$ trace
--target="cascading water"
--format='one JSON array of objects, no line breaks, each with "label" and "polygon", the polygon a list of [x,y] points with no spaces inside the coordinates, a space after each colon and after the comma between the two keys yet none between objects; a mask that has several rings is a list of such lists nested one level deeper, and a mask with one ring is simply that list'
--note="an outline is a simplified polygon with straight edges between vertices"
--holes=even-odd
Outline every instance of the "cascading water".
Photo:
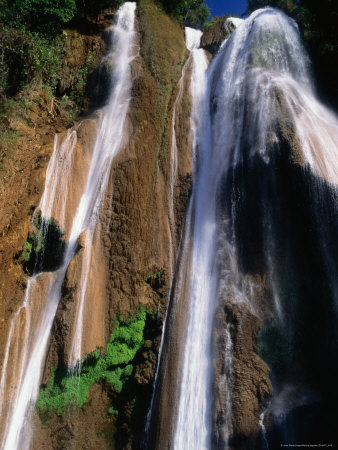
[{"label": "cascading water", "polygon": [[[121,147],[123,139],[125,121],[129,105],[131,84],[130,64],[136,55],[134,47],[134,18],[136,3],[125,3],[118,12],[116,25],[112,29],[112,53],[108,56],[114,63],[114,69],[112,74],[113,86],[108,104],[103,114],[93,154],[93,159],[96,163],[91,165],[86,187],[77,212],[81,226],[74,230],[74,238],[79,236],[80,232],[85,229],[90,230],[86,237],[87,241],[91,241],[103,196],[107,186],[112,161]],[[88,281],[89,267],[92,247],[89,242],[85,247],[84,264],[81,275],[81,286],[75,324],[75,329],[69,363],[72,367],[82,356],[83,311],[85,298],[85,294]],[[96,177],[98,173],[102,174],[100,178]]]},{"label": "cascading water", "polygon": [[[212,212],[213,208],[213,198],[209,189],[210,185],[207,180],[209,162],[206,153],[209,147],[208,124],[209,113],[206,99],[208,92],[206,74],[208,63],[204,50],[195,48],[192,52],[194,64],[191,83],[193,101],[192,120],[192,128],[198,168],[198,172],[191,199],[194,208],[188,211],[193,215],[187,221],[193,224],[187,239],[192,238],[192,247],[190,255],[190,263],[191,278],[189,282],[190,298],[188,323],[183,357],[177,418],[174,440],[174,448],[206,448],[210,440],[211,414],[209,399],[211,394],[211,368],[209,356],[214,305],[213,301],[215,288],[213,273],[214,269],[214,248],[212,236],[215,230]],[[184,242],[183,246],[188,246],[188,242]]]},{"label": "cascading water", "polygon": [[232,395],[231,383],[233,367],[233,348],[230,329],[231,327],[231,323],[229,320],[226,330],[226,341],[224,366],[224,373],[221,380],[221,384],[220,388],[225,391],[226,395],[225,410],[225,426],[224,441],[228,448],[228,444],[230,435],[231,413],[231,393]]},{"label": "cascading water", "polygon": [[[38,394],[42,368],[51,329],[61,294],[61,288],[67,268],[77,249],[79,235],[85,230],[92,231],[97,219],[107,185],[112,161],[122,146],[125,120],[128,108],[131,84],[130,63],[135,55],[134,46],[134,19],[136,3],[127,2],[119,10],[116,17],[116,25],[112,27],[112,41],[113,51],[110,56],[115,65],[113,73],[113,86],[108,104],[101,115],[96,143],[89,162],[89,167],[77,205],[74,209],[73,219],[67,222],[66,213],[70,196],[74,197],[75,193],[71,191],[72,182],[69,178],[71,161],[76,165],[76,156],[74,150],[76,146],[76,130],[70,131],[60,146],[56,137],[54,152],[47,171],[46,186],[39,207],[42,218],[57,217],[59,223],[66,231],[67,243],[61,268],[52,273],[42,273],[29,279],[23,303],[12,319],[1,376],[0,386],[2,419],[1,428],[2,441],[1,448],[11,450],[18,448],[25,449],[30,447],[31,435],[31,416]],[[71,361],[74,363],[81,357],[82,317],[83,302],[79,303]],[[86,288],[88,269],[85,261],[82,279],[82,293]],[[11,369],[9,374],[8,365],[9,357],[11,361]],[[90,251],[84,256],[90,259]]]},{"label": "cascading water", "polygon": [[[187,70],[194,59],[194,50],[198,49],[202,33],[201,31],[186,27],[185,30],[185,40],[186,46],[190,53],[183,67],[181,76],[178,85],[178,92],[174,103],[171,130],[171,136],[172,140],[171,144],[170,161],[169,211],[169,252],[170,277],[172,278],[174,274],[174,258],[173,237],[175,224],[174,209],[174,189],[177,173],[177,155],[176,124],[177,108],[182,100],[184,88],[184,82]],[[145,431],[146,435],[146,439],[148,438],[156,386],[159,368],[159,362],[156,368],[154,379],[154,385],[149,410],[147,415]],[[162,352],[163,342],[165,333],[169,306],[167,308],[163,323],[162,334],[158,357],[158,362],[160,361]],[[168,303],[169,305],[172,293],[171,288],[168,297]]]},{"label": "cascading water", "polygon": [[[248,307],[264,320],[259,346],[275,377],[274,388],[278,406],[278,413],[283,410],[283,423],[287,423],[292,414],[300,415],[293,420],[304,422],[311,420],[310,404],[317,396],[309,393],[309,389],[321,390],[325,382],[322,374],[316,374],[315,365],[326,365],[328,373],[335,372],[334,365],[327,362],[334,360],[336,340],[333,323],[329,318],[337,303],[337,280],[331,269],[337,257],[334,242],[336,238],[335,224],[337,220],[337,147],[338,127],[336,117],[317,101],[309,69],[309,61],[301,42],[296,24],[282,13],[271,9],[257,10],[238,27],[219,56],[218,65],[213,75],[214,85],[211,93],[213,162],[215,182],[218,186],[217,199],[217,217],[227,216],[231,219],[226,227],[227,240],[235,249],[236,270],[242,280],[258,275],[267,275],[271,304],[260,309],[254,294],[246,295]],[[315,349],[320,340],[326,348],[329,356],[324,357]],[[309,324],[319,313],[322,325],[315,330]],[[291,442],[291,436],[279,435],[273,447],[281,439]],[[316,308],[318,295],[322,298],[321,313]],[[304,432],[297,421],[299,442]],[[269,412],[274,416],[274,405]],[[219,224],[218,236],[223,225]],[[280,347],[276,350],[276,339]]]},{"label": "cascading water", "polygon": [[[336,244],[338,161],[338,127],[336,117],[317,101],[309,70],[309,60],[303,48],[295,22],[279,11],[268,8],[257,11],[239,25],[208,68],[203,50],[193,50],[194,69],[191,82],[193,102],[192,129],[194,135],[195,165],[194,185],[186,222],[180,263],[172,289],[172,297],[160,364],[153,423],[155,448],[198,449],[233,447],[235,435],[249,433],[236,417],[248,413],[241,408],[240,394],[248,395],[240,379],[245,373],[246,355],[235,353],[245,332],[246,321],[258,316],[263,322],[259,343],[260,352],[270,365],[274,378],[275,399],[265,411],[267,394],[257,393],[261,401],[252,416],[252,430],[258,437],[263,430],[263,449],[270,445],[268,432],[262,420],[269,415],[276,429],[283,426],[273,414],[282,412],[283,422],[292,415],[300,426],[302,419],[313,420],[309,404],[314,398],[310,389],[320,389],[325,398],[325,377],[318,367],[325,363],[326,373],[334,386],[331,372],[335,373],[336,335],[330,314],[336,310],[337,280],[332,270],[332,262],[337,260]],[[322,324],[311,325],[317,316],[316,298],[324,298],[320,311]],[[279,438],[271,444],[291,443],[291,436],[275,430]],[[326,359],[321,355],[318,346],[319,340],[328,347]],[[217,411],[217,393],[223,390],[224,402]],[[216,320],[221,311],[225,317],[221,327]],[[305,426],[298,433],[300,442],[305,435]],[[225,368],[219,380],[218,366]],[[309,354],[306,339],[311,341]],[[260,364],[254,354],[254,365]],[[172,423],[169,427],[167,409]],[[221,357],[224,363],[216,364]]]},{"label": "cascading water", "polygon": [[[296,24],[279,11],[267,9],[257,11],[246,20],[227,20],[228,29],[238,27],[209,66],[204,50],[199,49],[200,31],[186,29],[186,42],[193,67],[191,80],[192,106],[191,126],[195,177],[165,317],[149,425],[149,448],[169,448],[195,450],[214,448],[279,448],[281,444],[316,442],[335,428],[330,410],[335,404],[330,391],[337,378],[337,333],[334,327],[338,308],[338,289],[336,273],[337,245],[338,126],[336,116],[317,101],[309,72],[309,62],[300,40]],[[96,143],[85,157],[77,192],[68,174],[77,166],[77,137],[82,125],[68,132],[62,141],[56,137],[53,156],[48,167],[45,190],[39,206],[40,216],[39,243],[56,227],[51,217],[63,228],[67,243],[60,244],[63,259],[52,262],[40,251],[27,282],[25,298],[11,320],[0,380],[1,449],[30,448],[31,422],[50,333],[60,298],[66,271],[77,250],[79,237],[84,232],[81,273],[74,330],[69,362],[74,370],[81,369],[79,362],[83,352],[83,326],[94,236],[113,159],[121,147],[130,93],[130,64],[134,56],[133,44],[135,3],[125,3],[118,13],[113,35],[114,84],[108,104],[99,118]],[[185,64],[174,105],[169,196],[170,267],[173,273],[174,186],[177,170],[177,152],[175,131],[176,109],[182,95]],[[257,330],[262,326],[258,341],[259,354],[270,365],[274,386],[272,399],[266,367],[257,354]]]},{"label": "cascading water", "polygon": [[178,92],[174,103],[171,130],[171,140],[170,163],[169,209],[169,237],[170,241],[169,246],[169,263],[171,271],[170,277],[172,276],[174,267],[174,246],[173,239],[175,223],[174,210],[174,190],[177,174],[177,151],[176,126],[177,110],[182,100],[184,89],[184,81],[186,76],[186,72],[191,63],[193,56],[193,50],[199,47],[199,43],[202,35],[201,31],[186,27],[185,30],[186,46],[190,53],[183,67],[181,76],[178,85]]}]

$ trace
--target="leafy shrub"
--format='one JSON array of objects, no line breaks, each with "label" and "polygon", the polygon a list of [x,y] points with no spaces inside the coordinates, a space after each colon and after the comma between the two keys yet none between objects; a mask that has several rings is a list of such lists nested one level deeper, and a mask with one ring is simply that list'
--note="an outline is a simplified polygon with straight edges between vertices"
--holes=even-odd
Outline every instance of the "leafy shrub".
[{"label": "leafy shrub", "polygon": [[91,15],[96,15],[101,11],[110,8],[117,8],[123,4],[125,0],[0,0],[0,21],[18,29],[25,29],[39,33],[49,37],[53,37],[59,32],[63,25],[75,20]]},{"label": "leafy shrub", "polygon": [[24,247],[24,249],[22,253],[23,260],[27,262],[30,260],[32,250],[33,246],[31,242],[27,241],[26,240]]},{"label": "leafy shrub", "polygon": [[77,9],[76,0],[3,0],[1,6],[0,20],[4,22],[8,22],[17,28],[26,28],[33,31],[37,31],[44,34],[53,35],[61,28],[62,24],[69,22],[77,13]]},{"label": "leafy shrub", "polygon": [[153,273],[148,273],[147,275],[146,282],[150,284],[152,280],[156,280],[160,278],[163,274],[164,273],[164,269],[163,268],[158,271]]},{"label": "leafy shrub", "polygon": [[62,50],[60,39],[55,39],[53,44],[47,39],[37,34],[24,30],[19,30],[3,26],[0,31],[0,95],[14,95],[26,85],[34,81],[47,85],[55,89],[60,75]]},{"label": "leafy shrub", "polygon": [[112,415],[116,415],[117,417],[118,413],[118,410],[116,409],[112,406],[112,408],[111,406],[108,410],[108,413]]},{"label": "leafy shrub", "polygon": [[210,15],[210,11],[204,0],[160,0],[166,10],[176,18],[182,25],[186,25],[195,28],[201,28],[209,16]]},{"label": "leafy shrub", "polygon": [[[37,405],[40,410],[45,412],[54,410],[58,415],[62,415],[66,407],[73,406],[83,407],[88,398],[90,388],[97,382],[104,381],[113,385],[114,389],[117,393],[121,392],[124,384],[132,375],[134,369],[131,363],[144,342],[144,337],[143,335],[148,311],[142,310],[131,318],[126,321],[117,321],[114,330],[111,335],[107,346],[105,355],[101,356],[99,349],[89,355],[86,355],[81,364],[80,376],[74,375],[68,377],[66,372],[57,373],[53,368],[48,386],[41,390]],[[112,415],[116,412],[110,412]]]}]

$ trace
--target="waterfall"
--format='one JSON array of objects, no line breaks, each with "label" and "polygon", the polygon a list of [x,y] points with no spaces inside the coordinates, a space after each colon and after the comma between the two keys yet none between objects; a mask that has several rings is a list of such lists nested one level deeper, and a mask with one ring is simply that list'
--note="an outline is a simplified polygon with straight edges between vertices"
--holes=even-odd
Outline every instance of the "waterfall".
[{"label": "waterfall", "polygon": [[179,82],[178,83],[178,92],[174,102],[171,126],[171,139],[170,162],[170,174],[169,197],[169,264],[171,272],[170,277],[172,277],[174,268],[174,240],[173,238],[175,231],[174,202],[174,189],[177,176],[177,153],[176,126],[177,110],[182,100],[184,89],[184,82],[187,70],[191,63],[193,56],[193,50],[199,47],[200,40],[202,35],[201,31],[186,27],[185,30],[185,39],[186,47],[190,52],[189,56],[184,64]]},{"label": "waterfall", "polygon": [[210,387],[211,368],[209,361],[209,356],[214,305],[213,300],[215,287],[213,273],[214,268],[213,259],[214,249],[212,237],[215,231],[214,222],[212,213],[213,205],[213,198],[209,189],[210,185],[207,180],[209,161],[206,153],[209,148],[208,120],[210,116],[206,99],[208,92],[206,72],[208,62],[204,50],[196,48],[196,43],[192,49],[193,67],[191,86],[193,103],[191,127],[193,135],[193,146],[198,172],[192,193],[191,204],[193,208],[189,208],[189,215],[187,221],[193,227],[186,235],[187,242],[183,242],[183,247],[188,247],[192,237],[192,248],[189,256],[191,278],[189,282],[189,294],[190,298],[188,323],[182,363],[182,368],[176,426],[174,438],[174,448],[206,448],[210,439],[211,415],[209,400],[211,393]]},{"label": "waterfall", "polygon": [[[109,56],[114,63],[114,67],[112,75],[113,85],[108,104],[101,120],[92,158],[94,162],[91,166],[86,186],[74,222],[78,224],[77,228],[73,230],[75,240],[79,235],[84,229],[90,230],[85,239],[91,241],[98,214],[107,185],[112,161],[120,149],[123,141],[124,126],[130,99],[131,81],[130,65],[136,54],[133,47],[134,39],[134,16],[136,3],[124,3],[117,14],[116,24],[112,28],[112,52]],[[84,266],[81,275],[81,286],[75,324],[75,329],[70,358],[70,365],[73,366],[82,356],[82,348],[83,312],[86,288],[88,282],[89,266],[92,247],[89,242],[85,247]],[[101,174],[100,178],[96,174]]]},{"label": "waterfall", "polygon": [[[61,287],[69,264],[76,252],[78,238],[83,231],[88,230],[90,237],[98,217],[106,188],[113,159],[121,148],[123,140],[125,121],[129,103],[131,83],[130,66],[134,56],[134,20],[136,3],[127,2],[116,13],[116,23],[112,28],[112,52],[109,57],[114,63],[112,88],[108,104],[101,113],[96,142],[88,162],[89,166],[83,184],[82,193],[71,192],[72,182],[69,169],[72,164],[76,166],[76,130],[71,130],[61,144],[55,139],[54,152],[47,170],[45,190],[39,205],[42,217],[57,219],[66,232],[67,242],[62,265],[55,272],[38,274],[28,280],[24,301],[12,319],[1,376],[0,386],[2,415],[1,420],[2,441],[1,449],[25,449],[30,447],[32,414],[39,391],[39,384],[51,329],[61,295]],[[90,250],[86,250],[84,266],[82,272],[81,300],[78,306],[71,360],[73,364],[81,357],[82,322],[83,302],[89,268],[86,263],[90,258]],[[78,202],[74,209],[73,219],[67,222],[70,210],[68,203],[70,198],[74,201],[78,196]]]},{"label": "waterfall", "polygon": [[269,447],[267,437],[266,429],[264,423],[264,421],[265,411],[263,411],[260,416],[259,422],[260,428],[261,426],[261,430],[263,441],[263,447],[265,450],[269,450]]},{"label": "waterfall", "polygon": [[[191,64],[194,57],[194,50],[199,48],[200,40],[202,35],[201,31],[186,27],[185,30],[185,43],[187,48],[190,52],[188,57],[183,67],[180,79],[178,83],[178,92],[174,103],[171,128],[171,140],[170,163],[169,207],[169,262],[171,273],[170,272],[171,281],[175,272],[174,263],[174,258],[173,237],[175,224],[174,209],[174,189],[177,173],[177,152],[176,129],[175,127],[178,107],[182,99],[184,91],[184,82],[187,70]],[[147,440],[148,438],[154,401],[162,351],[165,334],[167,320],[170,301],[172,294],[172,288],[171,288],[168,295],[168,303],[163,323],[161,339],[157,361],[158,360],[154,378],[154,385],[150,405],[147,416],[145,430]],[[178,252],[180,254],[180,248]]]},{"label": "waterfall", "polygon": [[[225,391],[223,409],[223,448],[232,448],[234,411],[233,390],[242,388],[232,380],[235,372],[236,347],[232,340],[231,310],[242,315],[234,330],[239,334],[247,316],[263,319],[263,339],[266,322],[289,350],[291,342],[296,351],[291,357],[285,350],[283,371],[270,367],[277,372],[275,392],[283,392],[282,401],[277,402],[286,414],[311,400],[311,394],[295,396],[283,394],[295,391],[284,386],[291,377],[287,358],[292,357],[295,365],[306,380],[306,366],[312,363],[305,350],[300,363],[297,359],[297,343],[305,345],[296,326],[302,326],[308,334],[312,324],[304,325],[303,314],[309,314],[306,306],[321,294],[320,287],[325,286],[326,303],[322,307],[321,314],[324,319],[337,303],[337,282],[332,271],[336,259],[334,226],[337,217],[338,151],[338,128],[336,116],[318,101],[312,79],[309,59],[303,47],[296,23],[280,11],[267,8],[254,12],[248,19],[231,24],[238,27],[223,45],[209,67],[204,52],[195,45],[191,53],[194,65],[191,83],[193,105],[191,126],[194,139],[194,186],[187,215],[179,266],[173,281],[168,329],[164,337],[165,354],[161,360],[163,374],[157,380],[166,387],[158,387],[157,409],[160,414],[154,440],[159,448],[163,439],[169,440],[164,446],[178,450],[215,448],[217,422],[214,393],[216,389]],[[253,422],[258,434],[262,428],[265,448],[269,446],[268,433],[264,426],[263,403],[260,414],[256,410]],[[308,279],[316,269],[324,277],[312,294]],[[172,412],[172,428],[167,433],[164,427],[167,419],[164,402],[169,400],[168,409]],[[218,310],[226,311],[222,329],[214,328]],[[223,356],[224,377],[216,381],[217,360]],[[264,276],[264,288],[269,294],[265,306],[258,294]],[[321,331],[329,343],[335,332],[326,330],[324,321]],[[224,336],[221,350],[215,346],[215,333]],[[312,251],[307,261],[305,246]],[[320,349],[314,356],[320,361]],[[316,311],[315,302],[309,310]],[[180,337],[179,350],[176,336]]]},{"label": "waterfall", "polygon": [[223,376],[221,380],[222,386],[226,393],[225,412],[225,427],[224,440],[226,444],[226,448],[228,448],[229,439],[230,435],[231,417],[231,409],[232,411],[231,398],[232,391],[231,386],[231,382],[233,367],[233,348],[230,329],[231,329],[231,323],[229,320],[226,330],[226,336],[225,359],[224,363],[225,367]]},{"label": "waterfall", "polygon": [[[337,380],[337,331],[335,325],[338,316],[337,247],[338,211],[338,124],[336,115],[319,102],[312,76],[310,62],[302,43],[296,22],[277,10],[267,8],[255,11],[247,20],[228,18],[224,25],[231,34],[210,64],[206,52],[200,48],[201,32],[186,27],[186,46],[190,53],[183,67],[173,107],[168,198],[169,263],[171,282],[150,406],[146,420],[147,448],[185,450],[268,448],[317,442],[329,446],[333,428],[332,410],[336,403],[331,391]],[[89,119],[55,138],[53,154],[47,168],[45,188],[34,218],[39,223],[39,242],[55,230],[65,238],[51,258],[43,247],[30,270],[23,301],[11,317],[0,378],[0,449],[29,449],[32,445],[34,412],[51,332],[69,266],[78,257],[79,274],[68,364],[71,373],[79,373],[86,344],[86,315],[92,312],[89,294],[94,271],[95,239],[100,236],[100,219],[114,159],[122,149],[127,135],[127,118],[132,86],[131,65],[137,53],[134,22],[136,3],[127,2],[117,11],[115,24],[111,28],[111,51],[105,60],[112,65],[112,85],[107,105],[97,113],[97,120]],[[175,128],[189,68],[192,105],[190,128],[194,169],[194,182],[176,258],[174,192],[178,169],[178,145]],[[140,379],[146,389],[153,362],[153,342],[145,342],[148,367]],[[95,128],[96,140],[81,147],[80,134],[85,126]],[[121,416],[114,423],[118,432],[129,427],[133,431],[135,414],[128,423],[122,423]],[[146,396],[132,390],[135,409]]]}]

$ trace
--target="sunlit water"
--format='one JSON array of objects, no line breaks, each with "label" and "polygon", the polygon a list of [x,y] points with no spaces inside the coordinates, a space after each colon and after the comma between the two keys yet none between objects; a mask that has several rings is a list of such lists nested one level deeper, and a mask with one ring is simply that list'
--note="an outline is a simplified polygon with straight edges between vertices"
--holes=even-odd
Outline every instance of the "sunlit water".
[{"label": "sunlit water", "polygon": [[[193,50],[194,65],[191,86],[193,100],[192,129],[194,134],[195,164],[194,187],[188,214],[188,220],[192,227],[187,239],[192,239],[192,248],[188,263],[190,270],[188,305],[188,317],[179,377],[179,395],[177,405],[177,416],[172,445],[176,449],[211,449],[213,410],[212,392],[213,370],[212,328],[215,309],[219,302],[244,303],[248,309],[254,312],[253,288],[240,271],[231,222],[220,215],[219,197],[225,176],[249,159],[258,156],[266,166],[270,163],[272,143],[278,143],[281,131],[288,136],[296,164],[309,169],[315,175],[333,184],[338,184],[338,128],[336,116],[321,104],[316,97],[309,67],[309,61],[302,45],[296,23],[278,10],[268,9],[255,11],[248,19],[236,22],[237,28],[224,44],[208,69],[203,50]],[[226,328],[226,380],[221,380],[227,393],[224,435],[228,446],[231,432],[231,367],[233,359],[230,329]],[[276,317],[283,321],[283,308],[275,284],[275,253],[267,246],[265,257],[269,264],[268,270],[269,282],[272,292]],[[233,217],[235,217],[239,192],[224,192],[231,200]]]},{"label": "sunlit water", "polygon": [[[92,231],[99,212],[107,185],[112,161],[120,149],[123,139],[124,125],[129,103],[131,82],[130,65],[135,54],[134,47],[134,20],[136,4],[127,2],[117,12],[116,23],[112,28],[112,53],[108,56],[114,62],[112,91],[107,106],[101,113],[98,135],[91,159],[89,171],[82,196],[71,224],[63,263],[61,267],[53,273],[38,275],[28,281],[25,297],[22,305],[12,319],[5,354],[0,386],[2,417],[2,439],[1,448],[9,450],[30,448],[31,440],[31,417],[39,391],[40,379],[50,333],[61,294],[61,287],[68,266],[76,251],[78,237],[85,230]],[[67,212],[67,200],[72,192],[68,193],[70,161],[76,144],[76,130],[69,132],[61,145],[56,137],[54,152],[47,170],[45,190],[39,206],[42,216],[50,217],[57,201],[60,225],[65,227]],[[86,250],[81,278],[80,299],[76,316],[75,330],[71,355],[71,363],[75,364],[81,356],[83,302],[89,270],[86,261],[90,260],[90,250]],[[9,382],[16,385],[10,389]]]}]

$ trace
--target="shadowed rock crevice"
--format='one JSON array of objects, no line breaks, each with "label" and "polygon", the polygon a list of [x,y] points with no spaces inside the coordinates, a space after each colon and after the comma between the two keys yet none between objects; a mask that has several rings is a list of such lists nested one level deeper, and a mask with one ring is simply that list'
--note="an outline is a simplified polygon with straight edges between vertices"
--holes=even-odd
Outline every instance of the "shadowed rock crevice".
[{"label": "shadowed rock crevice", "polygon": [[[266,157],[262,158],[258,153],[246,159],[239,165],[228,170],[219,193],[219,207],[231,217],[231,230],[229,234],[238,252],[239,267],[244,275],[268,274],[272,290],[270,296],[270,308],[276,318],[265,321],[259,335],[258,345],[259,353],[272,370],[275,396],[289,385],[297,385],[297,391],[313,392],[293,404],[291,398],[285,397],[286,418],[280,424],[270,417],[268,431],[274,444],[291,439],[285,435],[285,429],[295,429],[294,442],[301,443],[310,436],[318,441],[324,432],[332,435],[332,422],[330,408],[338,374],[337,359],[336,309],[335,302],[336,283],[329,263],[338,259],[337,240],[338,218],[336,202],[336,188],[314,174],[309,167],[295,164],[293,156],[294,149],[280,131],[279,143],[271,144]],[[248,154],[244,147],[250,143],[244,143],[243,155]],[[278,309],[271,296],[279,303]]]},{"label": "shadowed rock crevice", "polygon": [[24,270],[30,275],[34,275],[41,272],[48,272],[57,270],[62,264],[67,243],[63,239],[64,232],[61,227],[59,227],[55,219],[43,217],[39,212],[34,218],[33,223],[35,231],[28,235],[21,257],[23,261]]}]

